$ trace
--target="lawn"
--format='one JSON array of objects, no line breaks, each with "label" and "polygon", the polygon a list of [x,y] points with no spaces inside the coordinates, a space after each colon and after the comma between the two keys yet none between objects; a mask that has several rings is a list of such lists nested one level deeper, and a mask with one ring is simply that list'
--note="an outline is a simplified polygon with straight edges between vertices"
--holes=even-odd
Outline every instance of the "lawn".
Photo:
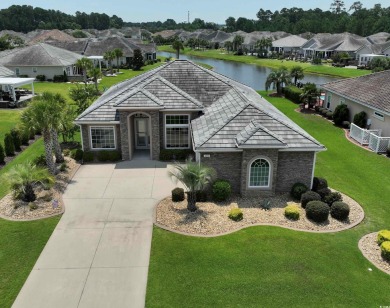
[{"label": "lawn", "polygon": [[[0,219],[0,307],[10,307],[14,301],[35,263],[50,236],[61,217],[55,217],[47,219],[31,222],[12,222]],[[44,153],[43,142],[41,138],[20,154],[10,163],[0,170],[0,198],[4,197],[9,191],[5,183],[5,173],[8,171],[16,164],[31,160]],[[0,140],[3,140],[3,135],[19,121],[20,109],[0,109]],[[144,70],[138,71],[123,70],[124,73],[114,77],[104,77],[99,86],[108,88],[114,84],[124,80],[138,75],[161,64],[161,63],[145,67]],[[69,101],[68,92],[70,84],[65,83],[58,83],[43,82],[39,83],[34,83],[36,92],[50,91],[63,94]],[[75,136],[76,141],[80,139],[80,133]]]},{"label": "lawn", "polygon": [[[189,48],[185,48],[181,53],[194,56],[239,62],[251,64],[273,68],[278,68],[282,66],[289,68],[299,65],[299,66],[303,67],[304,71],[308,73],[325,75],[348,78],[349,77],[356,77],[372,73],[368,70],[359,70],[355,69],[341,68],[333,67],[329,65],[313,65],[309,63],[302,63],[293,61],[289,61],[273,59],[260,59],[254,56],[237,56],[232,53],[223,53],[219,50],[193,50]],[[159,51],[175,52],[171,46],[164,45],[166,46],[158,46]]]},{"label": "lawn", "polygon": [[179,235],[154,227],[147,294],[147,307],[175,307],[179,306],[194,307],[275,307],[279,306],[300,307],[372,307],[389,304],[389,294],[390,276],[379,271],[362,256],[357,246],[360,238],[367,233],[390,227],[390,212],[388,207],[390,203],[390,159],[370,152],[353,145],[344,138],[343,131],[319,116],[302,114],[295,112],[296,105],[284,99],[266,97],[268,100],[327,147],[328,151],[318,154],[315,175],[327,178],[330,186],[349,195],[358,201],[364,208],[366,217],[362,224],[350,230],[332,234],[315,234],[293,231],[275,227],[251,227],[227,236],[212,238],[198,238]]}]

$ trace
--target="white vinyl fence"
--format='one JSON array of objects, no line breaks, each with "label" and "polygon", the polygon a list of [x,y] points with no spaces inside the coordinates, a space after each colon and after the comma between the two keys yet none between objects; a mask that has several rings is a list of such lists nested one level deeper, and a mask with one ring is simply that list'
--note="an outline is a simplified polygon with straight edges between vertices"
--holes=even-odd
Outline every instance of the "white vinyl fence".
[{"label": "white vinyl fence", "polygon": [[358,142],[362,145],[366,145],[373,151],[377,153],[381,153],[386,152],[389,147],[390,149],[390,137],[381,137],[381,130],[369,130],[363,129],[352,123],[350,129],[350,137]]}]

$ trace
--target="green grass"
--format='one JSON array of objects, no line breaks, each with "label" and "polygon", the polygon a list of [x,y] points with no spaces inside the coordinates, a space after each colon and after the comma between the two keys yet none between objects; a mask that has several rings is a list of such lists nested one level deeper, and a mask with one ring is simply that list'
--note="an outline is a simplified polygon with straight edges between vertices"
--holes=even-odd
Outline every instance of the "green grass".
[{"label": "green grass", "polygon": [[366,217],[362,224],[352,229],[338,233],[324,234],[313,234],[288,230],[276,227],[251,227],[229,235],[215,238],[201,238],[182,236],[154,227],[146,304],[149,307],[307,307],[377,307],[381,305],[388,305],[390,277],[378,270],[364,258],[358,249],[358,240],[367,233],[390,227],[390,172],[390,159],[359,148],[345,139],[343,131],[322,118],[314,115],[299,114],[293,110],[298,106],[282,98],[273,98],[266,96],[268,100],[327,147],[327,151],[318,154],[315,175],[327,178],[330,186],[343,192],[357,200],[364,208]]},{"label": "green grass", "polygon": [[[55,217],[47,219],[31,222],[12,222],[0,219],[0,307],[10,307],[14,301],[55,227],[61,217]],[[16,157],[13,161],[0,170],[0,199],[6,195],[9,191],[5,179],[5,174],[16,164],[31,160],[44,153],[42,137]],[[3,135],[19,121],[20,109],[0,109],[0,138],[3,139]],[[118,82],[131,78],[162,64],[158,63],[154,65],[146,67],[140,71],[120,70],[124,72],[116,77],[105,77],[100,84],[101,88],[105,87],[107,88]],[[48,91],[62,94],[70,101],[68,91],[71,85],[64,83],[57,83],[41,82],[34,84],[36,92]],[[75,135],[75,141],[80,140],[80,133]]]},{"label": "green grass", "polygon": [[[260,59],[254,56],[237,56],[232,53],[223,53],[219,50],[193,50],[189,48],[184,48],[186,49],[180,53],[194,56],[211,58],[215,59],[232,61],[274,68],[278,68],[282,66],[289,68],[298,65],[302,67],[306,73],[315,74],[326,75],[347,78],[352,77],[356,77],[369,74],[372,71],[366,70],[362,70],[333,67],[329,65],[313,65],[309,63],[303,63],[291,61],[272,59]],[[158,46],[159,51],[174,52],[171,46],[164,45],[166,46]]]}]

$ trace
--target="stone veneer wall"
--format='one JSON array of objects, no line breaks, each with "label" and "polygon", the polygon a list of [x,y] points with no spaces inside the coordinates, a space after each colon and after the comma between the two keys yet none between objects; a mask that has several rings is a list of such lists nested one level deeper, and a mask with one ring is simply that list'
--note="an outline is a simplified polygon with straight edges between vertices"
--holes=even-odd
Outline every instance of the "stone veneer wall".
[{"label": "stone veneer wall", "polygon": [[[245,197],[264,196],[272,196],[275,192],[277,184],[278,185],[277,181],[278,159],[278,150],[274,149],[263,149],[249,150],[243,150],[242,160],[241,175],[241,195]],[[272,162],[271,188],[248,188],[248,184],[249,168],[248,164],[256,157],[263,157]]]},{"label": "stone veneer wall", "polygon": [[289,192],[295,183],[300,182],[306,185],[310,188],[312,177],[313,166],[314,156],[314,152],[279,152],[279,158],[277,174],[277,183],[278,183],[276,191],[279,192]]},{"label": "stone veneer wall", "polygon": [[120,133],[122,156],[122,160],[130,160],[130,147],[128,139],[129,135],[129,130],[128,123],[127,119],[130,114],[142,112],[150,116],[151,126],[152,131],[151,132],[152,160],[159,160],[160,148],[160,140],[159,125],[160,127],[159,111],[155,110],[146,110],[148,111],[140,110],[134,110],[128,111],[122,110],[119,112],[120,122]]},{"label": "stone veneer wall", "polygon": [[[89,125],[83,124],[85,125],[81,125],[81,129],[83,146],[83,151],[89,151],[93,150],[91,149],[90,130],[90,126],[95,126],[93,127],[100,126],[114,126],[112,125],[103,125],[105,124],[99,125]],[[116,129],[115,133],[116,135],[116,142],[117,150],[120,151],[121,151],[121,146],[122,142],[121,141],[120,126],[118,125],[114,125]]]},{"label": "stone veneer wall", "polygon": [[[212,153],[201,153],[201,163],[214,168],[217,173],[217,178],[227,180],[231,183],[232,189],[235,194],[239,194],[241,187],[241,170],[242,152],[218,153],[214,152]],[[204,155],[210,155],[210,157],[204,157]]]}]

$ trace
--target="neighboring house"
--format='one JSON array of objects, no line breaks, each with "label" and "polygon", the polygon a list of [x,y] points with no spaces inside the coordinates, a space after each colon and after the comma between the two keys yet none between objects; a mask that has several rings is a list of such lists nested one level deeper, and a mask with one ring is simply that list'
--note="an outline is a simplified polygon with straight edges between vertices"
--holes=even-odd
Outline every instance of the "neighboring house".
[{"label": "neighboring house", "polygon": [[326,91],[325,107],[333,111],[338,105],[343,103],[347,105],[350,111],[350,121],[352,121],[354,115],[362,111],[366,112],[368,121],[367,122],[369,129],[382,129],[382,136],[390,136],[390,70],[380,72],[355,78],[344,79],[325,84],[321,87]]},{"label": "neighboring house", "polygon": [[28,43],[29,45],[33,45],[38,43],[45,42],[51,40],[53,40],[65,42],[70,42],[74,40],[74,37],[64,32],[57,29],[52,29],[54,30],[44,30],[31,39]]},{"label": "neighboring house", "polygon": [[0,66],[0,78],[9,77],[14,77],[15,75],[14,71],[11,70],[1,65]]},{"label": "neighboring house", "polygon": [[47,79],[53,79],[55,75],[63,75],[65,72],[69,78],[81,76],[80,75],[79,71],[75,65],[76,61],[82,57],[81,55],[56,47],[43,43],[39,43],[31,46],[9,50],[0,53],[0,64],[15,72],[16,76],[36,77],[38,75],[45,75]]},{"label": "neighboring house", "polygon": [[159,160],[160,150],[179,149],[192,149],[195,153],[196,160],[215,168],[219,177],[231,181],[234,192],[247,196],[256,195],[268,196],[275,193],[289,191],[294,183],[299,182],[311,186],[315,164],[316,153],[326,149],[322,145],[252,89],[242,84],[188,61],[176,60],[112,87],[79,116],[75,122],[81,127],[83,151],[117,150],[121,151],[123,160],[131,160],[141,151],[147,152],[150,159]]},{"label": "neighboring house", "polygon": [[302,37],[295,35],[291,35],[286,37],[276,40],[272,42],[272,47],[274,51],[281,52],[288,54],[302,54],[302,50],[301,48],[308,40]]}]

